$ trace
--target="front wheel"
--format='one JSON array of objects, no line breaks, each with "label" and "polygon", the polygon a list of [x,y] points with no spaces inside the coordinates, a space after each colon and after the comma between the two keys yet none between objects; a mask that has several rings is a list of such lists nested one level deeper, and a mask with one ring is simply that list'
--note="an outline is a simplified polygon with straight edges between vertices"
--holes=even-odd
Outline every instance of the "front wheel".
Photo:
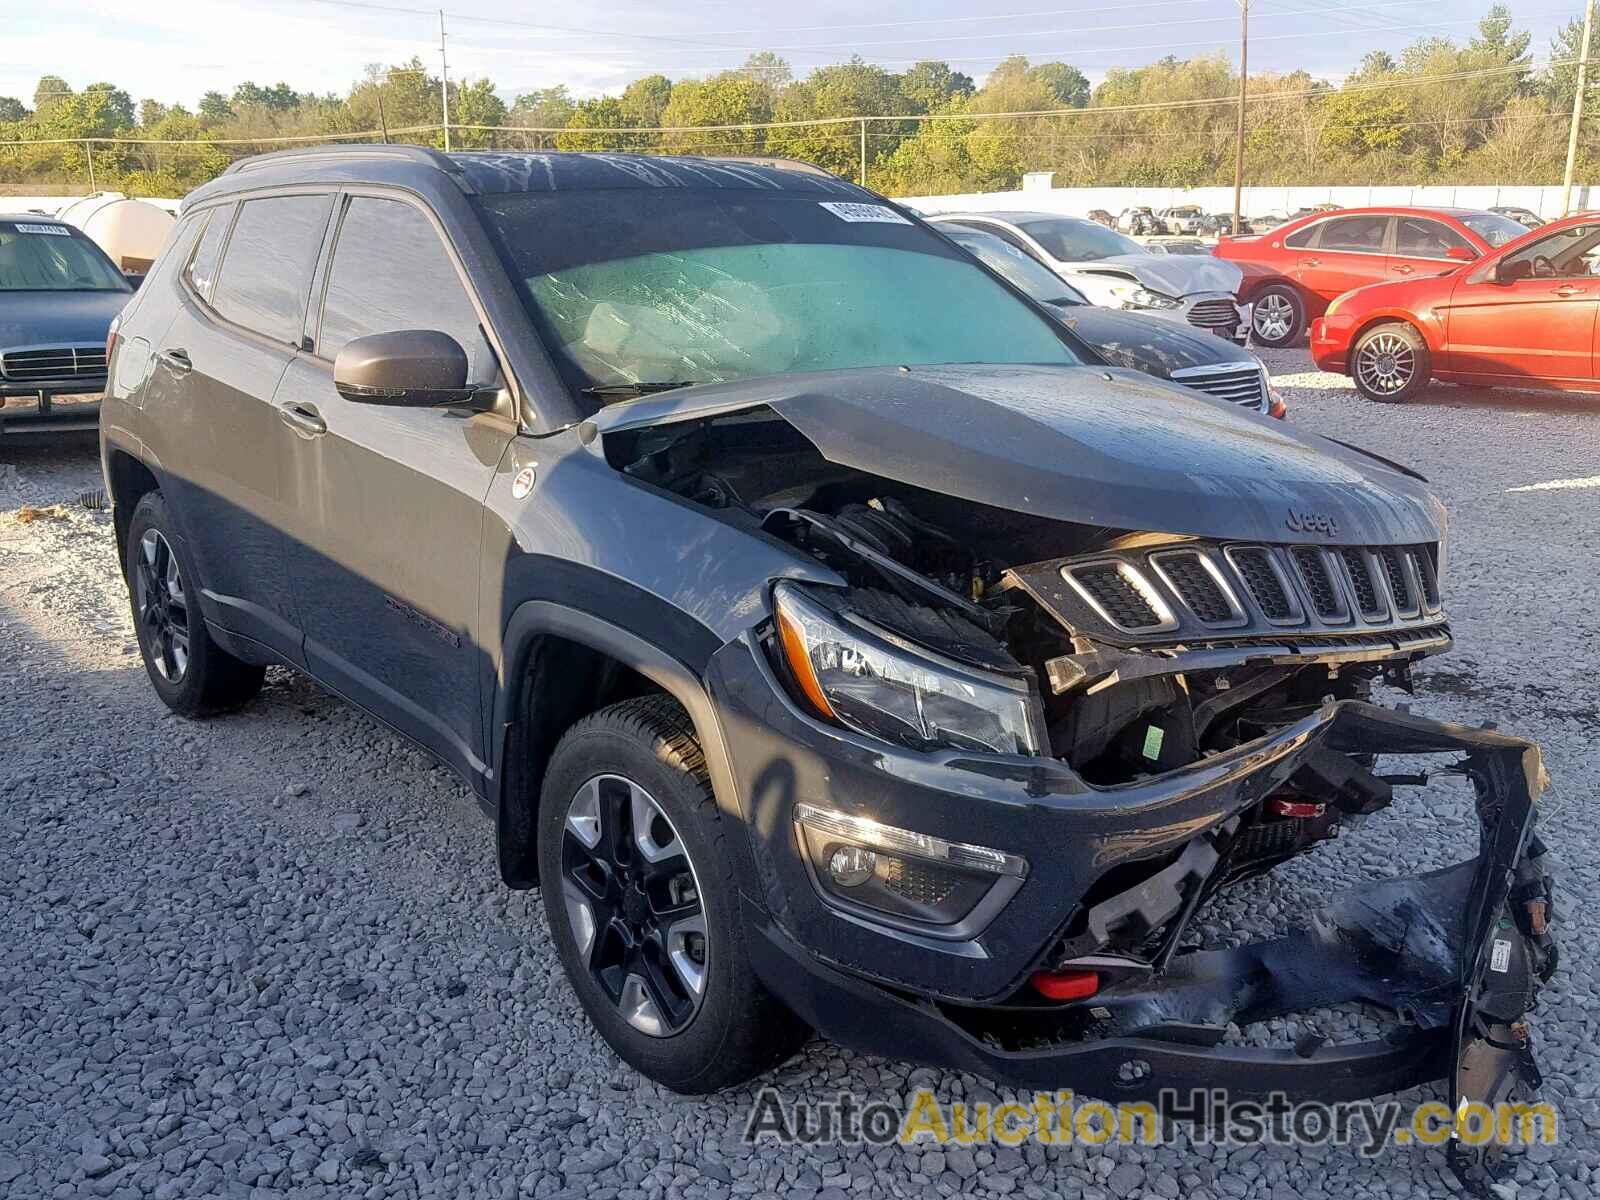
[{"label": "front wheel", "polygon": [[1377,325],[1358,338],[1351,353],[1350,371],[1357,390],[1367,399],[1384,403],[1402,403],[1411,400],[1426,387],[1431,371],[1431,362],[1426,342],[1415,328],[1404,322],[1396,321]]},{"label": "front wheel", "polygon": [[1283,348],[1295,344],[1304,333],[1306,326],[1304,303],[1298,293],[1290,286],[1274,283],[1257,292],[1253,300],[1251,332],[1256,343],[1273,348]]},{"label": "front wheel", "polygon": [[538,847],[541,891],[547,919],[566,974],[590,1020],[618,1055],[641,1073],[675,1091],[695,1095],[734,1086],[774,1066],[799,1048],[809,1031],[758,981],[751,967],[727,839],[744,835],[724,827],[691,724],[677,701],[657,695],[623,701],[581,720],[564,735],[551,757],[541,792]]}]

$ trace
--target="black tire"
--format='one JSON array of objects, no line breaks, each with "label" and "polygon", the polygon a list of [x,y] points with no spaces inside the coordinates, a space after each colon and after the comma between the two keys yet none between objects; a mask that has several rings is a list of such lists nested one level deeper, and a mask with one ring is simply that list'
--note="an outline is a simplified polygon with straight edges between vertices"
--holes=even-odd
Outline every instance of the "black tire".
[{"label": "black tire", "polygon": [[[140,499],[129,522],[124,565],[136,635],[147,673],[160,699],[173,711],[185,717],[201,718],[236,709],[254,697],[262,686],[265,667],[241,661],[225,651],[211,638],[194,597],[198,594],[196,573],[181,538],[177,536],[161,493],[149,492]],[[177,654],[179,626],[183,653]]]},{"label": "black tire", "polygon": [[1258,344],[1273,348],[1293,347],[1304,336],[1307,327],[1304,301],[1295,288],[1287,284],[1270,284],[1258,290],[1252,298],[1251,338]]},{"label": "black tire", "polygon": [[[738,1085],[782,1062],[802,1045],[810,1031],[759,982],[750,965],[728,840],[743,834],[723,823],[710,786],[703,755],[685,710],[671,697],[656,695],[625,700],[578,721],[561,739],[550,760],[541,792],[538,847],[543,905],[566,974],[590,1020],[619,1057],[646,1076],[681,1094],[702,1094]],[[570,912],[567,889],[601,856],[615,827],[602,835],[608,805],[622,806],[620,799],[599,802],[592,832],[600,845],[591,849],[568,827],[568,809],[577,814],[579,793],[593,784],[598,801],[605,787],[637,784],[666,818],[691,874],[703,918],[702,989],[681,1024],[652,1035],[634,1027],[611,987],[628,965],[601,971],[591,965],[625,942],[620,934],[590,933],[588,955],[581,948],[575,920],[595,928],[609,909],[623,920],[623,906],[612,907],[594,891],[573,892],[595,908]]]},{"label": "black tire", "polygon": [[1367,399],[1381,403],[1404,403],[1413,399],[1428,386],[1431,370],[1431,357],[1425,340],[1416,328],[1404,321],[1392,321],[1373,326],[1358,337],[1352,346],[1348,368],[1357,391]]}]

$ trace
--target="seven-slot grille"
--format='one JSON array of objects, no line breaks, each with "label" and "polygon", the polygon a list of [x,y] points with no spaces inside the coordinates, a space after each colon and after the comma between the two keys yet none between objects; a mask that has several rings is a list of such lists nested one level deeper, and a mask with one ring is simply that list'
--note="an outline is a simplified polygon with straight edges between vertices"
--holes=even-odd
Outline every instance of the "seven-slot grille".
[{"label": "seven-slot grille", "polygon": [[1255,363],[1237,364],[1229,364],[1224,370],[1210,367],[1180,369],[1171,374],[1172,381],[1242,406],[1262,408],[1265,394],[1264,371]]},{"label": "seven-slot grille", "polygon": [[[1252,626],[1276,636],[1293,630],[1327,634],[1437,623],[1441,618],[1433,548],[1425,545],[1339,547],[1193,543],[1143,551],[1122,551],[1076,562],[1058,562],[1059,576],[1104,619],[1124,632],[1144,636],[1198,626],[1219,632]],[[1182,621],[1175,614],[1181,609],[1188,614]]]},{"label": "seven-slot grille", "polygon": [[66,379],[98,379],[106,375],[106,353],[103,345],[57,347],[14,351],[0,355],[0,374],[12,382],[47,382]]},{"label": "seven-slot grille", "polygon": [[1232,300],[1219,298],[1215,299],[1198,301],[1188,310],[1187,319],[1193,325],[1209,329],[1226,328],[1230,333],[1241,324],[1238,310]]}]

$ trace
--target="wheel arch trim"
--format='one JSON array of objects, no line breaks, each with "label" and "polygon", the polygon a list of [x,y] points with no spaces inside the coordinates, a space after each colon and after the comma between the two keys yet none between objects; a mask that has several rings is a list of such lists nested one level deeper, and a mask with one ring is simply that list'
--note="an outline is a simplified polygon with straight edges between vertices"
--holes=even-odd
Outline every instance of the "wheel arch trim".
[{"label": "wheel arch trim", "polygon": [[[514,724],[520,719],[518,682],[529,668],[532,652],[540,637],[551,636],[564,639],[605,655],[646,677],[684,706],[701,746],[718,809],[735,820],[744,820],[722,724],[700,674],[679,659],[632,632],[587,612],[550,600],[528,600],[514,610],[504,631],[502,659],[493,706],[493,763],[491,804],[496,820],[497,850],[502,877],[507,886],[525,888],[537,885],[533,846],[518,829],[516,806],[525,798],[516,794],[509,759]],[[730,844],[743,846],[741,839],[730,839]]]}]

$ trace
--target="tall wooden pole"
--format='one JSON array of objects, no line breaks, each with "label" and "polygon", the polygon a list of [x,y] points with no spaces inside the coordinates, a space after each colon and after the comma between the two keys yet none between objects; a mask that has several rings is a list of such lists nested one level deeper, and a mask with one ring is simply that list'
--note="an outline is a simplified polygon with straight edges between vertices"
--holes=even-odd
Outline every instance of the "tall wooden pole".
[{"label": "tall wooden pole", "polygon": [[1582,44],[1578,65],[1577,82],[1573,106],[1564,174],[1562,216],[1568,216],[1571,211],[1571,196],[1579,131],[1582,119],[1586,88],[1586,80],[1590,41],[1596,0],[1588,0],[1586,5]]},{"label": "tall wooden pole", "polygon": [[444,134],[444,151],[449,154],[451,148],[450,120],[448,96],[448,70],[446,46],[445,14],[442,8],[439,12],[440,28],[441,68],[441,91]]},{"label": "tall wooden pole", "polygon": [[1236,133],[1236,148],[1234,182],[1234,198],[1232,218],[1232,235],[1239,236],[1241,229],[1241,216],[1245,137],[1245,121],[1248,69],[1248,26],[1249,0],[1239,0],[1241,11],[1241,46],[1239,92]]}]

